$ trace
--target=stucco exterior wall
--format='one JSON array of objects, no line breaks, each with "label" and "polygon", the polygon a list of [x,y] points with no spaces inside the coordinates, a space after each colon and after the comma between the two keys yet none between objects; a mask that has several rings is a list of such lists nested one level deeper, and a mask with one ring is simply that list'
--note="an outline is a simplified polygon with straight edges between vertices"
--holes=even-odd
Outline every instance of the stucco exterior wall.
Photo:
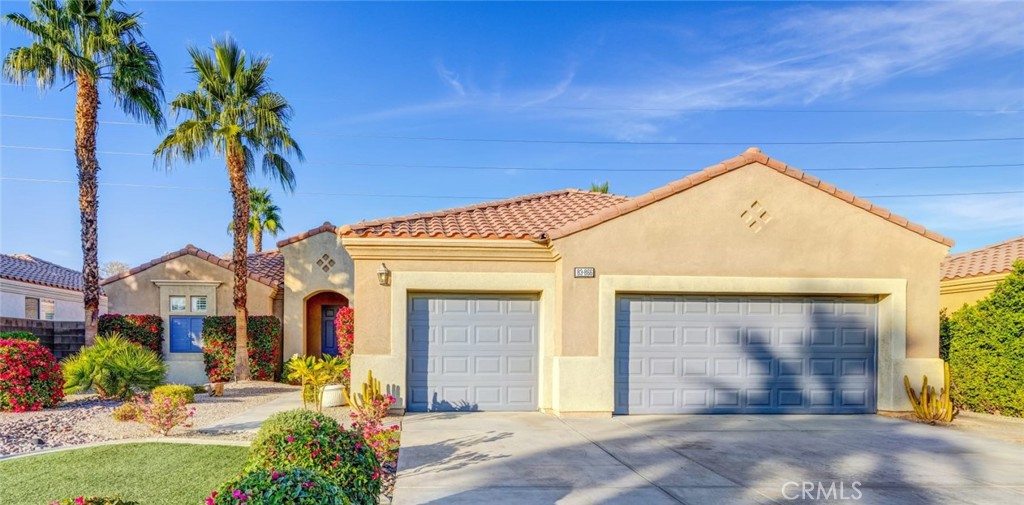
[{"label": "stucco exterior wall", "polygon": [[[354,306],[353,261],[342,245],[340,237],[330,232],[323,232],[284,246],[279,249],[285,260],[283,308],[284,312],[283,322],[284,342],[283,355],[285,360],[294,354],[306,355],[305,323],[306,317],[306,300],[317,293],[326,291],[340,294],[348,299],[350,306]],[[334,260],[325,272],[323,265],[316,263],[326,255],[328,262]]]},{"label": "stucco exterior wall", "polygon": [[[6,317],[25,318],[25,297],[54,301],[54,321],[84,321],[85,315],[83,297],[82,292],[5,279],[0,279],[0,316]],[[106,313],[108,308],[108,300],[106,296],[101,296],[100,303],[100,314]]]},{"label": "stucco exterior wall", "polygon": [[1008,272],[964,278],[940,280],[940,307],[950,314],[961,308],[966,304],[971,305],[986,297],[994,290],[996,285],[1008,276]]}]

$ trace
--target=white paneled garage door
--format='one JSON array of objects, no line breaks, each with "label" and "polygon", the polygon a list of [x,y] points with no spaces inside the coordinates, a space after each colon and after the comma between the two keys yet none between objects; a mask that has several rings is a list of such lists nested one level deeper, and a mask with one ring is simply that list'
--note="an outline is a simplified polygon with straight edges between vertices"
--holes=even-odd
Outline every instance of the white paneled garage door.
[{"label": "white paneled garage door", "polygon": [[408,303],[408,411],[528,411],[538,409],[538,303],[535,297],[510,295],[460,294],[456,295],[412,295]]},{"label": "white paneled garage door", "polygon": [[616,298],[615,413],[874,413],[876,393],[876,303],[875,298],[751,296],[649,296],[633,295]]}]

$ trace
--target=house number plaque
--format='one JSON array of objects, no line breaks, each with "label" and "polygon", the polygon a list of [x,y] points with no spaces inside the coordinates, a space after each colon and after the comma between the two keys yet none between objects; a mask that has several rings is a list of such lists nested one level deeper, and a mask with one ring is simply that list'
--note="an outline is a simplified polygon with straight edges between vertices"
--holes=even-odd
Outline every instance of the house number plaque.
[{"label": "house number plaque", "polygon": [[574,272],[574,278],[595,278],[595,267],[575,267]]}]

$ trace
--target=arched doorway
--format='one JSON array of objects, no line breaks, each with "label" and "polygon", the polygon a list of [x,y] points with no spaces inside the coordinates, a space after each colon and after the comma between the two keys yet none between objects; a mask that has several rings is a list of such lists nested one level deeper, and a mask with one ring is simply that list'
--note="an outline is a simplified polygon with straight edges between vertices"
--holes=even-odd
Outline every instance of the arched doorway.
[{"label": "arched doorway", "polygon": [[337,343],[334,328],[334,319],[339,309],[343,307],[347,307],[349,303],[347,297],[335,292],[326,291],[317,293],[307,298],[305,306],[305,324],[306,356],[320,356],[324,354],[335,355],[337,351]]}]

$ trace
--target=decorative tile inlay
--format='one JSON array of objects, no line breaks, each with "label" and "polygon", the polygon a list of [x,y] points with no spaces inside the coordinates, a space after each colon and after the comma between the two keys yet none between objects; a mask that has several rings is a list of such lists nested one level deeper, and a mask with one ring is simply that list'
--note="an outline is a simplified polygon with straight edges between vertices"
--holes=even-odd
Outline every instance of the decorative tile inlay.
[{"label": "decorative tile inlay", "polygon": [[326,253],[315,263],[325,272],[327,272],[336,264],[334,260],[330,258]]},{"label": "decorative tile inlay", "polygon": [[740,214],[740,216],[754,233],[758,232],[771,221],[772,217],[756,199],[749,207]]}]

